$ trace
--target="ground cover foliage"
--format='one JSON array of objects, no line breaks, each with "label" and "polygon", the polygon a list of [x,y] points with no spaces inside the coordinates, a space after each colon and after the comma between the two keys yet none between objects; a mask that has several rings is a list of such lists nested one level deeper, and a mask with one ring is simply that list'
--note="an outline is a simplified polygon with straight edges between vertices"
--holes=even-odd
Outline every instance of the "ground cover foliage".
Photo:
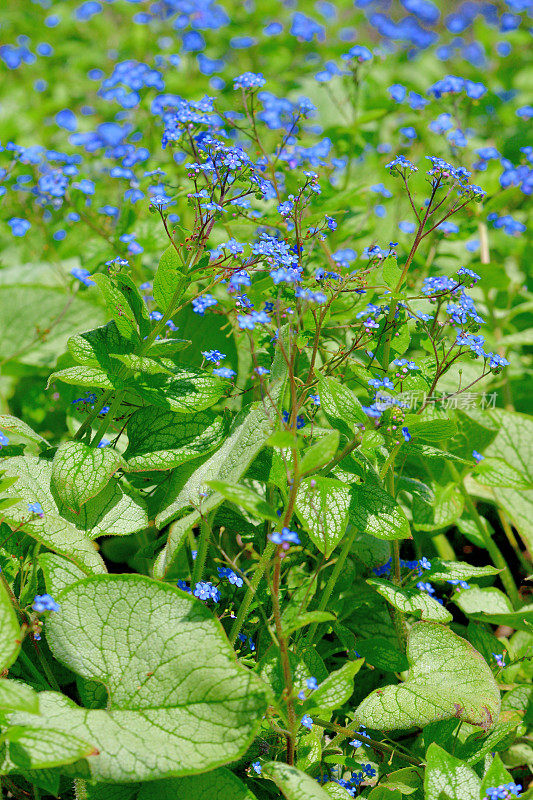
[{"label": "ground cover foliage", "polygon": [[532,188],[530,3],[525,0],[479,3],[234,0],[68,1],[10,2],[1,10],[0,268],[0,781],[4,797],[92,800],[347,800],[486,800],[531,796],[532,738],[533,606],[529,597],[533,532],[531,363],[533,297],[527,287],[531,250],[526,234]]}]

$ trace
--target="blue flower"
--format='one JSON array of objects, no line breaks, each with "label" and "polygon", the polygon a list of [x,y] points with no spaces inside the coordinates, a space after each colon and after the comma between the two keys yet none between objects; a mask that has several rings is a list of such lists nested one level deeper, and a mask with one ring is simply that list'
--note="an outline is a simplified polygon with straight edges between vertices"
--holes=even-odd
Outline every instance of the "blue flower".
[{"label": "blue flower", "polygon": [[0,449],[1,451],[2,447],[7,446],[9,443],[9,439],[1,430],[0,432]]},{"label": "blue flower", "polygon": [[44,516],[44,512],[40,503],[38,502],[28,503],[28,510],[30,514],[35,515],[41,518],[45,517]]},{"label": "blue flower", "polygon": [[219,364],[218,363],[222,360],[227,356],[218,350],[212,350],[210,351],[201,351],[202,356],[208,361]]},{"label": "blue flower", "polygon": [[393,84],[392,86],[388,87],[387,91],[388,91],[392,98],[394,100],[398,103],[402,103],[406,96],[406,87],[400,84]]},{"label": "blue flower", "polygon": [[11,228],[11,232],[13,236],[18,237],[23,237],[31,227],[31,223],[27,220],[22,218],[14,217],[7,222]]},{"label": "blue flower", "polygon": [[238,89],[240,88],[244,89],[259,88],[265,85],[266,81],[264,77],[261,73],[246,72],[234,79],[234,89]]},{"label": "blue flower", "polygon": [[316,678],[315,677],[311,677],[307,679],[306,678],[306,682],[307,688],[311,691],[315,691],[318,687],[318,683]]},{"label": "blue flower", "polygon": [[259,761],[254,761],[256,762],[252,762],[251,766],[255,773],[260,775],[262,773],[262,769],[261,765]]},{"label": "blue flower", "polygon": [[274,532],[268,537],[273,543],[284,546],[286,550],[291,543],[296,545],[300,544],[300,540],[297,533],[291,530],[287,527],[283,527],[281,532]]},{"label": "blue flower", "polygon": [[198,582],[195,587],[193,594],[198,598],[205,601],[212,600],[216,603],[220,600],[220,593],[218,589],[210,582]]},{"label": "blue flower", "polygon": [[341,58],[346,61],[355,60],[361,63],[363,62],[372,60],[373,56],[369,49],[363,46],[359,45],[355,45],[347,53],[342,55]]},{"label": "blue flower", "polygon": [[244,582],[242,577],[236,573],[229,567],[216,567],[220,578],[227,578],[230,583],[238,587],[242,587]]},{"label": "blue flower", "polygon": [[405,441],[408,442],[410,441],[412,437],[409,431],[408,427],[403,426],[401,430],[403,436]]},{"label": "blue flower", "polygon": [[415,129],[411,126],[407,126],[409,127],[403,127],[399,129],[399,132],[405,137],[410,140],[417,138],[417,134]]},{"label": "blue flower", "polygon": [[302,717],[301,724],[301,725],[309,730],[313,729],[312,728],[313,722],[311,717],[307,714],[306,714]]},{"label": "blue flower", "polygon": [[177,583],[178,588],[179,588],[183,591],[188,592],[186,593],[191,593],[191,589],[187,583],[188,582],[186,582],[182,580],[178,580]]},{"label": "blue flower", "polygon": [[207,293],[192,300],[192,304],[193,312],[203,316],[206,309],[217,304],[217,300],[210,294]]},{"label": "blue flower", "polygon": [[277,206],[277,211],[283,216],[288,216],[291,212],[293,210],[294,206],[293,202],[289,201],[285,201]]},{"label": "blue flower", "polygon": [[222,378],[229,379],[233,378],[236,374],[235,370],[225,367],[221,367],[213,369],[213,375],[215,375]]},{"label": "blue flower", "polygon": [[32,606],[33,610],[39,613],[46,611],[58,612],[60,610],[60,606],[56,602],[52,596],[48,594],[44,594],[42,595],[36,595],[33,602]]},{"label": "blue flower", "polygon": [[58,112],[55,117],[55,120],[58,126],[68,131],[73,132],[77,129],[77,120],[75,114],[69,109],[64,109]]}]

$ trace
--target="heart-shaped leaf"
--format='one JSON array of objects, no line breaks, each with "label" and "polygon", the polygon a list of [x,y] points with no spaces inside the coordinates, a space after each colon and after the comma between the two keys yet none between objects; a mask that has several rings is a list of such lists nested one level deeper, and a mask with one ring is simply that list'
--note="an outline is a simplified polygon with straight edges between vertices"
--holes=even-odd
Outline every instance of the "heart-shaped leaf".
[{"label": "heart-shaped leaf", "polygon": [[161,309],[165,312],[170,309],[171,304],[176,303],[187,282],[183,272],[184,266],[175,248],[171,244],[163,253],[159,261],[158,268],[154,277],[153,286],[153,295],[155,300]]},{"label": "heart-shaped leaf", "polygon": [[70,441],[62,444],[57,450],[52,463],[52,478],[55,489],[61,499],[69,509],[77,513],[86,502],[97,495],[107,484],[112,475],[116,472],[122,462],[118,453],[110,447],[101,448],[92,447],[79,441]]},{"label": "heart-shaped leaf", "polygon": [[295,510],[303,526],[316,546],[328,558],[345,533],[348,521],[348,512],[350,504],[350,487],[336,479],[321,477],[313,479],[309,478],[303,482],[297,496]]},{"label": "heart-shaped leaf", "polygon": [[50,727],[92,743],[99,753],[88,760],[90,774],[95,780],[123,782],[181,776],[207,771],[241,756],[250,745],[267,703],[266,689],[259,678],[238,664],[219,623],[202,603],[170,585],[134,574],[91,577],[68,586],[57,598],[62,609],[47,620],[47,640],[56,658],[83,677],[104,684],[109,696],[106,710],[81,708],[66,697],[52,692],[39,694],[41,716],[18,714],[12,717],[14,724],[40,726],[43,732]]},{"label": "heart-shaped leaf", "polygon": [[384,540],[395,540],[411,538],[409,522],[401,506],[396,503],[395,499],[384,490],[377,482],[370,480],[362,484],[351,485],[352,498],[350,508],[350,522],[361,531]]},{"label": "heart-shaped leaf", "polygon": [[363,659],[358,659],[354,661],[349,661],[340,668],[330,673],[327,677],[310,696],[306,703],[306,709],[313,708],[317,708],[331,710],[337,709],[351,697],[354,689],[354,677],[360,669],[363,663]]},{"label": "heart-shaped leaf", "polygon": [[479,800],[480,794],[481,781],[472,768],[448,753],[436,744],[432,743],[427,750],[426,759],[426,767],[424,785],[426,800]]},{"label": "heart-shaped leaf", "polygon": [[431,722],[455,717],[471,724],[481,726],[487,730],[497,721],[500,709],[500,692],[490,669],[481,655],[466,641],[444,626],[431,622],[419,622],[412,626],[408,641],[407,656],[411,666],[408,679],[403,683],[374,690],[356,709],[357,720],[368,727],[383,730],[405,729],[415,726],[421,727]]},{"label": "heart-shaped leaf", "polygon": [[0,679],[0,711],[10,711],[20,710],[38,713],[38,697],[35,691],[28,685],[18,681],[7,679]]},{"label": "heart-shaped leaf", "polygon": [[130,418],[127,425],[128,438],[128,447],[124,455],[128,465],[128,471],[159,470],[167,470],[212,451],[222,443],[225,431],[223,418],[208,411],[202,411],[195,414],[185,415],[155,407],[149,407],[137,410]]},{"label": "heart-shaped leaf", "polygon": [[117,371],[117,365],[112,359],[112,355],[130,353],[134,350],[135,343],[121,336],[114,321],[110,321],[106,325],[84,332],[76,334],[68,339],[68,348],[74,359],[80,364],[103,369],[107,371]]},{"label": "heart-shaped leaf", "polygon": [[[70,559],[87,573],[105,572],[105,566],[90,539],[103,535],[124,535],[146,528],[149,520],[143,503],[121,489],[116,479],[112,479],[96,497],[84,504],[78,514],[71,512],[65,506],[60,508],[51,490],[51,477],[52,465],[50,461],[27,455],[5,459],[3,465],[7,476],[20,476],[15,485],[7,490],[7,495],[20,501],[6,510],[4,518],[9,524],[21,526],[22,530],[42,543],[51,550]],[[44,514],[43,518],[28,515],[28,503],[40,502]]]},{"label": "heart-shaped leaf", "polygon": [[488,622],[498,625],[507,625],[519,630],[530,631],[533,623],[533,604],[529,604],[517,610],[514,610],[507,596],[495,587],[491,587],[483,589],[477,586],[472,587],[454,594],[453,600],[469,618],[486,623]]},{"label": "heart-shaped leaf", "polygon": [[453,616],[436,600],[426,592],[415,588],[411,589],[396,586],[383,579],[376,578],[366,581],[374,587],[377,592],[396,608],[405,613],[414,615],[424,620],[440,622],[450,622]]}]

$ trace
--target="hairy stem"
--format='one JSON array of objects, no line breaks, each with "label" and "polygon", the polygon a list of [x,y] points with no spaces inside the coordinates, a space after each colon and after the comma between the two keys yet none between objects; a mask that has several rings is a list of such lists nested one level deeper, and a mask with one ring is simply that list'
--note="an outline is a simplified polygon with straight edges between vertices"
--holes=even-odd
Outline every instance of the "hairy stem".
[{"label": "hairy stem", "polygon": [[514,608],[520,607],[520,600],[517,587],[511,572],[503,555],[490,534],[485,522],[479,513],[475,504],[469,494],[457,470],[453,464],[448,464],[448,468],[457,482],[459,490],[463,496],[466,507],[472,516],[476,526],[482,537],[486,548],[495,566],[502,571],[499,576],[512,604]]},{"label": "hairy stem", "polygon": [[[353,525],[351,530],[346,534],[344,544],[341,552],[335,564],[334,568],[322,593],[320,602],[317,611],[324,611],[338,579],[347,557],[350,551],[358,529]],[[307,639],[308,645],[312,644],[318,628],[318,623],[314,622],[309,629]]]},{"label": "hairy stem", "polygon": [[230,632],[229,639],[233,646],[243,625],[248,611],[256,592],[260,582],[276,548],[275,544],[269,542],[266,546],[264,551],[257,565],[251,582],[240,605],[238,613]]}]

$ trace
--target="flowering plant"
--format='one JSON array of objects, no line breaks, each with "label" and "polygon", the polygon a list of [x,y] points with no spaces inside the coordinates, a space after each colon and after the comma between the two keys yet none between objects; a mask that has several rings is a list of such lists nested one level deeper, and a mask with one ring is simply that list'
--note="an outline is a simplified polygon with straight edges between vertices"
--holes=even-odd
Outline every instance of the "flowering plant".
[{"label": "flowering plant", "polygon": [[[0,427],[0,668],[0,779],[8,796],[133,800],[180,798],[323,800],[349,797],[478,800],[517,796],[528,783],[533,606],[525,598],[532,538],[529,457],[533,428],[528,411],[530,369],[524,199],[532,192],[531,147],[514,145],[531,113],[504,62],[522,41],[522,3],[473,11],[467,4],[446,17],[428,0],[402,2],[409,15],[358,10],[365,37],[344,26],[354,8],[317,2],[319,23],[305,2],[279,11],[281,22],[266,19],[264,10],[170,0],[149,7],[89,1],[57,4],[73,15],[66,20],[37,4],[31,15],[54,42],[34,45],[26,34],[0,48],[15,104],[20,90],[15,79],[58,52],[66,59],[65,27],[81,59],[72,67],[82,86],[57,108],[62,65],[51,61],[50,84],[38,77],[34,89],[51,103],[35,121],[54,124],[28,145],[25,123],[7,108],[12,137],[2,146],[5,262],[0,271],[0,316],[5,330]],[[89,67],[84,42],[105,61],[101,37],[115,16],[130,21],[138,40],[119,31],[111,68]],[[465,77],[443,74],[442,62],[462,60]],[[468,43],[454,35],[479,23],[481,40]],[[180,37],[180,54],[170,54],[169,29]],[[214,32],[229,45],[224,58]],[[92,82],[95,107],[85,105]]]}]

